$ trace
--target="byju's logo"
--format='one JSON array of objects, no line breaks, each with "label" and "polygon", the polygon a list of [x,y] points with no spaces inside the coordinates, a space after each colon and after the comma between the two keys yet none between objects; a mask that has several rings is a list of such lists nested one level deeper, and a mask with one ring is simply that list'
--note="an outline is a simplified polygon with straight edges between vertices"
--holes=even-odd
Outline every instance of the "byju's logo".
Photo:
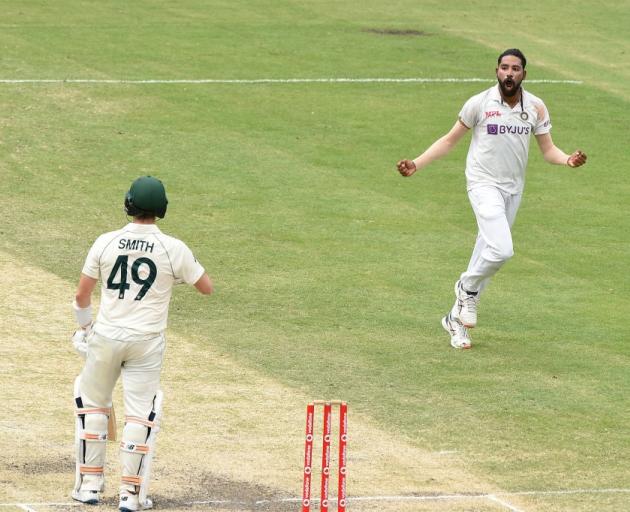
[{"label": "byju's logo", "polygon": [[490,135],[506,134],[517,135],[529,135],[531,131],[531,126],[513,126],[507,125],[487,124],[487,134]]}]

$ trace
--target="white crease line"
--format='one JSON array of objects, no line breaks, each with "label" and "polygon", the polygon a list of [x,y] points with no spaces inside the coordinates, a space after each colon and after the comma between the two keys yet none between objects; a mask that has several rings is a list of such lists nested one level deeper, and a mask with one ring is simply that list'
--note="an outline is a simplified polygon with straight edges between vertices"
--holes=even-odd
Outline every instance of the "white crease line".
[{"label": "white crease line", "polygon": [[496,496],[526,496],[530,495],[534,496],[541,495],[559,495],[582,494],[596,494],[605,493],[603,494],[611,493],[630,493],[630,489],[626,488],[612,488],[608,489],[580,489],[537,491],[520,491],[500,493],[495,493]]},{"label": "white crease line", "polygon": [[206,500],[202,501],[197,501],[187,502],[184,504],[188,506],[197,505],[246,505],[249,503],[242,501],[220,500]]},{"label": "white crease line", "polygon": [[[607,494],[630,493],[630,488],[610,488],[606,489],[582,489],[523,491],[472,494],[415,495],[367,496],[348,497],[348,502],[389,501],[428,501],[478,499],[489,499],[509,508],[514,512],[524,512],[498,498],[501,497],[506,498],[512,496],[539,496],[585,494]],[[50,503],[42,502],[29,504],[19,503],[0,503],[0,507],[20,507],[24,510],[34,510],[25,507],[41,506],[56,507],[76,507],[81,505],[75,502],[65,503]],[[235,505],[247,504],[252,502],[224,500],[200,501],[186,502],[185,505],[210,505],[214,504]],[[302,502],[300,498],[286,498],[274,500],[261,500],[254,502],[258,504]],[[336,503],[336,496],[328,500],[332,503]],[[311,502],[318,503],[316,498]]]},{"label": "white crease line", "polygon": [[66,508],[71,507],[77,507],[81,505],[76,502],[65,503],[57,502],[39,502],[37,503],[31,503],[27,504],[23,503],[0,503],[0,507],[15,507],[34,512],[37,512],[31,507],[35,506],[40,507],[62,507]]},{"label": "white crease line", "polygon": [[495,502],[505,507],[512,512],[524,512],[523,510],[519,509],[507,502],[498,498],[494,495],[491,494],[486,497],[491,501]]},{"label": "white crease line", "polygon": [[383,501],[428,501],[451,500],[474,499],[485,499],[489,495],[483,494],[453,494],[451,495],[421,495],[399,496],[375,496],[353,497],[349,497],[347,501],[351,502]]},{"label": "white crease line", "polygon": [[[476,78],[459,78],[452,77],[448,78],[299,78],[277,79],[272,78],[250,79],[148,79],[141,80],[123,79],[0,79],[0,83],[9,84],[127,84],[132,85],[155,84],[293,84],[316,83],[495,83],[494,79]],[[581,85],[583,81],[571,80],[536,79],[525,82],[532,84],[568,84]]]}]

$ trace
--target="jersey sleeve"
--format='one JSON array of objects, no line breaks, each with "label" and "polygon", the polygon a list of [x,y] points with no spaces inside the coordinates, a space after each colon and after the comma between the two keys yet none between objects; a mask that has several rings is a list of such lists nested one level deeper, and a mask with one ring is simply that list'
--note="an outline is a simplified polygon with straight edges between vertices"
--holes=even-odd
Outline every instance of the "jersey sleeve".
[{"label": "jersey sleeve", "polygon": [[83,274],[94,279],[100,279],[100,266],[99,262],[102,251],[102,235],[94,243],[89,251],[84,264],[82,271]]},{"label": "jersey sleeve", "polygon": [[181,242],[180,243],[172,262],[175,279],[181,279],[188,284],[193,285],[202,277],[205,272],[204,268],[195,258],[192,252],[185,243]]},{"label": "jersey sleeve", "polygon": [[477,125],[480,121],[480,107],[482,99],[479,95],[472,97],[466,101],[459,114],[459,118],[462,123],[468,128],[472,128]]},{"label": "jersey sleeve", "polygon": [[534,135],[540,135],[548,133],[551,131],[551,123],[549,113],[544,103],[542,101],[536,104],[537,114],[537,119],[536,124],[534,128]]}]

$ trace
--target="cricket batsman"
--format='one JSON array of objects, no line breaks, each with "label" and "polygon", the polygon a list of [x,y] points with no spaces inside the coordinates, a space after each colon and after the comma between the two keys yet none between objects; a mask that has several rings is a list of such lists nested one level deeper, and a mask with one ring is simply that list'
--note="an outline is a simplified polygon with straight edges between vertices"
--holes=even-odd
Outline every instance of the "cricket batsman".
[{"label": "cricket batsman", "polygon": [[[156,436],[160,428],[163,395],[160,389],[160,376],[163,358],[169,304],[174,284],[182,282],[192,285],[202,294],[209,295],[214,290],[210,278],[185,243],[161,232],[155,221],[165,217],[168,202],[163,182],[149,175],[135,179],[124,199],[124,210],[133,220],[121,229],[100,235],[90,249],[83,267],[73,305],[74,314],[79,327],[72,339],[74,346],[85,359],[84,369],[74,382],[76,463],[75,480],[72,498],[82,503],[94,505],[99,504],[104,487],[104,471],[107,439],[115,439],[115,427],[107,429],[112,413],[112,392],[118,378],[122,375],[124,402],[125,422],[120,448],[121,476],[119,512],[132,512],[153,507],[151,500],[147,497]],[[101,299],[96,321],[92,317],[91,296],[99,278],[101,282]]]}]

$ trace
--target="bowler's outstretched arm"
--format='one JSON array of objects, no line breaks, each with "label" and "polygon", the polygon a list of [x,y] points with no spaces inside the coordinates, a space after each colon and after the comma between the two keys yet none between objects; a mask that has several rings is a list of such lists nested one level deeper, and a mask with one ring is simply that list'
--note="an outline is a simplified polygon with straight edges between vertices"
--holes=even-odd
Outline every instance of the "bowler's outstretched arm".
[{"label": "bowler's outstretched arm", "polygon": [[412,160],[402,160],[397,163],[398,170],[402,176],[406,177],[410,176],[420,169],[427,166],[432,162],[448,154],[456,145],[463,136],[467,133],[469,129],[459,118],[458,120],[448,133],[437,140],[424,152],[419,156]]},{"label": "bowler's outstretched arm", "polygon": [[582,151],[577,150],[570,155],[565,153],[554,144],[550,133],[545,133],[547,134],[536,135],[537,142],[545,160],[549,163],[559,165],[567,165],[571,167],[578,167],[586,163],[587,157]]}]

